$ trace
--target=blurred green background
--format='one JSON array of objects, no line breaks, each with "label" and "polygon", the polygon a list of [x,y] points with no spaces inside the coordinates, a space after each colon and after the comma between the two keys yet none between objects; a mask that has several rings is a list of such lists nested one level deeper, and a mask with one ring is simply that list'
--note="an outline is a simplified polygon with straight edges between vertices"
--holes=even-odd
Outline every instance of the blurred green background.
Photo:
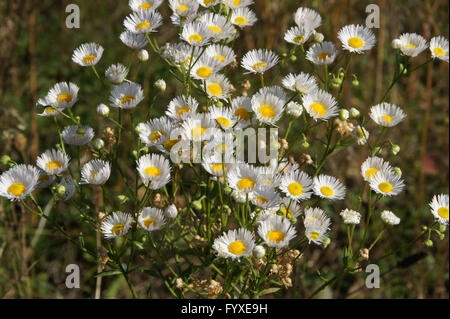
[{"label": "blurred green background", "polygon": [[[8,154],[18,162],[33,163],[37,155],[56,143],[58,138],[51,119],[37,117],[35,103],[39,97],[44,97],[50,87],[58,81],[71,81],[80,86],[79,101],[72,110],[101,135],[107,124],[95,114],[97,104],[108,102],[109,91],[94,76],[90,68],[83,68],[70,61],[73,50],[83,42],[97,42],[106,49],[97,69],[101,75],[112,62],[128,65],[133,52],[119,41],[125,16],[130,13],[126,0],[91,1],[87,0],[12,0],[0,2],[0,154]],[[292,13],[300,6],[313,8],[323,16],[323,23],[319,30],[327,39],[338,44],[336,34],[345,24],[365,24],[366,6],[372,2],[381,7],[381,28],[375,30],[378,45],[367,54],[354,59],[349,71],[358,75],[360,86],[353,88],[349,81],[346,85],[342,108],[356,107],[366,115],[370,106],[377,104],[391,79],[394,68],[394,54],[389,43],[405,31],[419,33],[429,40],[436,35],[449,36],[449,5],[447,0],[426,1],[350,0],[333,1],[256,0],[253,7],[259,19],[255,26],[244,30],[236,43],[235,51],[240,59],[247,50],[265,47],[280,53],[287,52],[292,48],[283,40],[284,32],[294,24]],[[442,62],[434,62],[403,80],[394,88],[389,101],[401,106],[409,115],[404,122],[389,133],[392,141],[400,145],[402,151],[396,156],[383,154],[395,166],[401,167],[408,188],[399,196],[378,204],[378,212],[385,206],[393,210],[403,220],[400,225],[391,229],[371,253],[376,257],[409,241],[419,235],[421,225],[431,223],[432,219],[427,204],[435,193],[448,193],[449,167],[449,64]],[[19,207],[1,199],[0,214],[0,297],[71,298],[93,298],[97,261],[78,252],[76,248],[56,234],[48,226],[34,243],[33,236],[40,223]],[[344,279],[335,287],[323,291],[320,297],[387,298],[449,298],[448,273],[449,242],[447,235],[444,241],[435,240],[434,247],[426,249],[420,241],[403,255],[385,261],[380,265],[383,276],[380,289],[357,289],[364,284],[364,274]],[[309,295],[320,283],[317,271],[331,276],[341,262],[338,252],[345,240],[345,232],[337,215],[344,206],[354,204],[356,199],[350,195],[346,201],[326,208],[333,213],[333,241],[327,250],[309,249],[295,272],[294,287],[275,296],[298,299]],[[182,92],[182,87],[172,79],[161,59],[150,52],[150,60],[139,68],[136,81],[142,84],[146,98],[139,106],[144,114],[155,92],[152,86],[156,79],[163,78],[167,83],[167,91],[158,98],[152,115],[162,115],[171,99]],[[324,172],[338,176],[356,194],[361,185],[359,167],[368,155],[362,148],[352,147],[330,158]],[[82,231],[92,235],[92,229],[81,229],[76,217],[77,212],[58,202],[52,212],[75,237]],[[156,35],[159,45],[176,40],[177,28],[170,23],[170,10],[166,0],[160,9],[165,23]],[[119,277],[104,278],[102,298],[129,297],[124,281]],[[65,266],[71,263],[79,264],[82,272],[81,289],[65,288]],[[79,5],[81,13],[81,29],[69,29],[65,27],[66,6],[71,3]],[[284,69],[283,74],[309,70],[299,58]],[[396,267],[397,262],[413,254],[422,252],[419,258],[404,268]],[[243,78],[242,69],[228,73],[238,91]],[[155,282],[153,297],[168,297],[161,283]],[[416,65],[426,62],[428,51],[412,61]],[[304,151],[297,147],[293,155],[297,158]],[[48,194],[39,199],[44,204],[51,198]],[[374,227],[381,227],[381,221],[377,219]],[[256,86],[257,79],[249,77]],[[281,130],[287,128],[284,121]]]}]

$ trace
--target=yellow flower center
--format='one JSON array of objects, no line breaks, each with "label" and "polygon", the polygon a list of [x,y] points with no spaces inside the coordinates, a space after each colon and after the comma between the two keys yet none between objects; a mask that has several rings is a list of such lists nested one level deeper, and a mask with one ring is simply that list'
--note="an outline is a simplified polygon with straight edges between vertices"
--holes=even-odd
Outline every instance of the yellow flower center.
[{"label": "yellow flower center", "polygon": [[380,190],[384,193],[389,193],[391,192],[393,188],[391,184],[387,182],[383,182],[378,185],[380,186],[378,186]]},{"label": "yellow flower center", "polygon": [[94,180],[98,173],[98,171],[95,171],[95,172],[91,174],[91,179]]},{"label": "yellow flower center", "polygon": [[96,55],[88,55],[83,58],[83,63],[86,64],[90,64],[94,63],[95,58],[96,60]]},{"label": "yellow flower center", "polygon": [[273,230],[269,232],[268,231],[267,235],[266,235],[269,240],[269,242],[273,242],[274,241],[278,244],[282,241],[284,240],[285,236],[283,232],[277,230]]},{"label": "yellow flower center", "polygon": [[191,42],[195,42],[200,43],[203,39],[203,37],[201,35],[197,34],[191,34],[193,35],[189,36],[189,41]]},{"label": "yellow flower center", "polygon": [[176,139],[169,139],[164,143],[164,147],[168,149],[171,149],[174,145],[178,143],[178,140]]},{"label": "yellow flower center", "polygon": [[123,96],[120,101],[121,101],[121,104],[129,104],[133,102],[136,98],[135,96],[131,95],[125,95],[127,96]]},{"label": "yellow flower center", "polygon": [[210,94],[214,96],[220,96],[222,93],[223,92],[221,86],[219,84],[213,83],[208,85],[207,89]]},{"label": "yellow flower center", "polygon": [[198,67],[196,74],[197,72],[197,75],[203,78],[206,78],[210,76],[212,72],[212,70],[208,67],[200,67],[199,69]]},{"label": "yellow flower center", "polygon": [[253,69],[256,71],[264,71],[266,69],[267,65],[267,63],[265,62],[259,62],[253,65]]},{"label": "yellow flower center", "polygon": [[221,172],[223,168],[224,170],[224,165],[220,164],[213,164],[211,167],[211,171],[216,174],[220,173],[220,170]]},{"label": "yellow flower center", "polygon": [[223,33],[222,29],[216,26],[212,25],[213,26],[208,26],[209,29],[215,34],[219,34]]},{"label": "yellow flower center", "polygon": [[229,252],[235,255],[240,255],[244,254],[246,250],[246,246],[243,242],[238,240],[239,241],[235,241],[230,244],[229,244],[228,248]]},{"label": "yellow flower center", "polygon": [[146,174],[152,177],[159,176],[161,175],[161,173],[160,169],[154,166],[149,166],[151,167],[147,167],[144,171]]},{"label": "yellow flower center", "polygon": [[245,191],[253,189],[255,185],[255,181],[249,178],[244,178],[238,181],[237,185],[240,191],[244,190]]},{"label": "yellow flower center", "polygon": [[149,3],[144,3],[140,5],[139,8],[140,9],[148,10],[148,9],[152,8],[153,4]]},{"label": "yellow flower center", "polygon": [[183,12],[184,12],[189,8],[185,5],[182,4],[177,6],[177,10],[179,10]]},{"label": "yellow flower center", "polygon": [[264,204],[268,202],[268,201],[265,197],[261,196],[256,196],[255,198],[255,202],[258,204]]},{"label": "yellow flower center", "polygon": [[51,171],[62,167],[62,163],[61,163],[58,161],[51,161],[46,164],[46,166],[47,170],[51,172]]},{"label": "yellow flower center", "polygon": [[327,186],[322,186],[320,190],[323,195],[326,196],[333,196],[334,192],[333,189]]},{"label": "yellow flower center", "polygon": [[284,207],[281,207],[280,210],[283,214],[283,217],[287,218],[291,217],[292,210],[288,210]]},{"label": "yellow flower center", "polygon": [[241,0],[234,0],[233,3],[236,7],[237,6],[241,3]]},{"label": "yellow flower center", "polygon": [[270,105],[263,105],[259,107],[258,112],[260,113],[261,117],[266,117],[264,118],[272,119],[275,117],[276,113],[275,109]]},{"label": "yellow flower center", "polygon": [[206,130],[206,128],[201,126],[200,127],[196,127],[192,129],[191,133],[194,138],[196,139],[200,138],[200,136],[204,134]]},{"label": "yellow flower center", "polygon": [[331,57],[331,54],[327,52],[323,52],[317,55],[317,59],[320,61],[324,61],[328,58]]},{"label": "yellow flower center", "polygon": [[366,177],[367,178],[369,179],[375,175],[379,170],[375,168],[370,168],[368,169],[367,169],[365,173]]},{"label": "yellow flower center", "polygon": [[70,103],[72,100],[72,95],[68,93],[63,93],[65,94],[60,94],[57,99],[58,103],[60,104],[64,102]]},{"label": "yellow flower center", "polygon": [[26,187],[24,184],[20,183],[14,183],[8,187],[8,192],[15,196],[20,196],[26,191]]},{"label": "yellow flower center", "polygon": [[292,195],[297,196],[301,195],[303,193],[303,189],[302,185],[296,182],[292,182],[288,187],[288,190]]},{"label": "yellow flower center", "polygon": [[112,231],[116,236],[119,236],[123,231],[125,227],[125,224],[119,223],[121,224],[117,224],[113,226]]},{"label": "yellow flower center", "polygon": [[156,227],[157,223],[158,222],[154,219],[152,218],[148,218],[143,220],[143,223],[147,229],[148,227],[149,229],[150,225],[153,225],[153,227]]},{"label": "yellow flower center", "polygon": [[223,62],[221,63],[225,63],[226,60],[225,56],[220,55],[216,55],[215,58],[217,60]]},{"label": "yellow flower center", "polygon": [[392,117],[388,115],[383,115],[385,116],[380,116],[379,118],[380,122],[382,122],[388,124],[394,119]]},{"label": "yellow flower center", "polygon": [[438,215],[443,218],[445,219],[449,219],[449,208],[445,207],[442,207],[438,209]]},{"label": "yellow flower center", "polygon": [[360,48],[364,45],[364,41],[361,38],[357,37],[353,37],[348,40],[349,47],[350,46],[355,49]]},{"label": "yellow flower center", "polygon": [[191,108],[187,106],[183,107],[182,107],[177,110],[178,115],[182,115],[183,113],[188,112],[192,109]]},{"label": "yellow flower center", "polygon": [[240,24],[238,25],[242,25],[246,24],[247,20],[245,17],[236,17],[235,19],[235,23]]},{"label": "yellow flower center", "polygon": [[227,128],[225,127],[229,127],[231,123],[230,120],[224,117],[220,117],[215,120],[221,125],[221,126]]},{"label": "yellow flower center", "polygon": [[146,30],[151,28],[152,26],[152,24],[150,22],[144,21],[137,24],[136,29],[138,29],[140,32],[142,29]]},{"label": "yellow flower center", "polygon": [[250,116],[247,110],[248,109],[242,108],[237,108],[235,112],[235,117],[236,115],[239,119],[247,121],[250,119]]},{"label": "yellow flower center", "polygon": [[296,43],[300,43],[299,44],[304,42],[305,38],[303,35],[298,35],[300,36],[296,36],[294,39],[294,42]]},{"label": "yellow flower center", "polygon": [[49,107],[45,109],[44,113],[46,114],[50,114],[52,115],[58,112],[58,110],[54,108],[50,107]]},{"label": "yellow flower center", "polygon": [[161,137],[162,136],[167,134],[163,131],[157,130],[155,131],[151,134],[150,139],[153,143],[154,142],[160,139]]},{"label": "yellow flower center", "polygon": [[409,44],[408,45],[407,43],[406,48],[412,49],[416,48],[416,45],[411,43]]},{"label": "yellow flower center", "polygon": [[325,106],[323,104],[316,102],[317,103],[312,103],[310,107],[310,111],[313,110],[314,110],[315,114],[319,116],[322,116],[326,114],[327,110]]},{"label": "yellow flower center", "polygon": [[317,240],[315,239],[319,238],[319,233],[315,232],[311,232],[310,234],[310,238],[314,240]]},{"label": "yellow flower center", "polygon": [[216,0],[204,0],[204,4],[207,5],[213,4]]},{"label": "yellow flower center", "polygon": [[216,148],[216,151],[220,153],[224,153],[228,148],[229,147],[225,144],[220,144],[222,145],[218,145]]},{"label": "yellow flower center", "polygon": [[445,56],[445,52],[442,48],[438,47],[436,47],[436,49],[435,47],[433,51],[436,55],[441,56]]}]

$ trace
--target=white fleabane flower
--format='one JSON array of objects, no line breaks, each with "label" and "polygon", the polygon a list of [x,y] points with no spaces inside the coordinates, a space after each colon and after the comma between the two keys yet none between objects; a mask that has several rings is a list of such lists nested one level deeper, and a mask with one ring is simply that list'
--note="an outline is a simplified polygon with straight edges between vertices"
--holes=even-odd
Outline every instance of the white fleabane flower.
[{"label": "white fleabane flower", "polygon": [[102,220],[101,225],[101,230],[104,235],[105,239],[111,239],[119,237],[125,235],[129,230],[133,221],[133,217],[129,214],[118,211],[119,212],[114,212],[109,215]]},{"label": "white fleabane flower", "polygon": [[310,176],[305,173],[297,170],[283,175],[280,184],[280,190],[290,198],[294,200],[299,201],[305,200],[310,198],[312,194],[312,180]]},{"label": "white fleabane flower", "polygon": [[361,214],[360,213],[353,210],[347,209],[345,209],[341,211],[340,216],[342,217],[345,224],[355,224],[355,225],[360,223]]},{"label": "white fleabane flower", "polygon": [[284,77],[282,81],[283,86],[287,89],[296,92],[303,94],[311,93],[317,90],[318,86],[316,81],[313,75],[306,73],[301,72],[300,74],[293,74],[291,73]]},{"label": "white fleabane flower", "polygon": [[269,208],[276,207],[280,205],[281,203],[281,198],[279,195],[272,186],[268,185],[258,185],[253,191],[253,196],[251,201],[254,205],[264,209]]},{"label": "white fleabane flower", "polygon": [[400,49],[404,55],[412,57],[415,57],[427,49],[428,45],[426,40],[420,35],[413,33],[406,33],[401,35],[399,39],[401,43],[400,48]]},{"label": "white fleabane flower", "polygon": [[226,176],[229,186],[239,192],[247,193],[252,192],[257,185],[258,178],[258,170],[253,166],[245,163],[234,166]]},{"label": "white fleabane flower", "polygon": [[376,40],[375,36],[371,30],[361,25],[347,25],[342,28],[338,33],[338,37],[342,44],[343,49],[353,53],[362,54],[371,49],[375,46]]},{"label": "white fleabane flower", "polygon": [[138,12],[142,10],[146,11],[150,11],[155,10],[163,3],[163,0],[129,0],[129,6],[131,10]]},{"label": "white fleabane flower", "polygon": [[316,207],[314,208],[309,208],[305,209],[304,223],[305,229],[305,235],[309,241],[310,244],[312,242],[318,245],[322,244],[330,227],[331,221],[330,219],[322,209]]},{"label": "white fleabane flower", "polygon": [[234,167],[234,163],[224,158],[218,154],[203,154],[202,159],[202,167],[210,174],[216,177],[219,177],[219,181],[223,181],[224,174],[227,174],[229,170],[233,167]]},{"label": "white fleabane flower", "polygon": [[222,69],[223,67],[216,59],[208,56],[203,55],[191,68],[191,76],[196,79],[201,80],[205,80],[212,76]]},{"label": "white fleabane flower", "polygon": [[125,109],[135,108],[144,98],[143,91],[141,85],[136,83],[130,82],[126,82],[114,87],[110,94],[109,101],[111,102],[111,106],[120,108]]},{"label": "white fleabane flower", "polygon": [[258,92],[254,95],[261,95],[259,96],[270,95],[268,94],[276,96],[277,98],[283,101],[283,103],[285,103],[287,99],[287,97],[286,92],[279,86],[275,85],[273,86],[266,86],[258,90]]},{"label": "white fleabane flower", "polygon": [[312,92],[304,95],[303,100],[303,105],[308,114],[316,120],[327,120],[338,115],[339,113],[339,108],[336,99],[329,93],[323,90],[318,89],[318,90]]},{"label": "white fleabane flower", "polygon": [[230,8],[233,9],[248,7],[249,5],[253,4],[254,1],[252,0],[222,0],[223,3]]},{"label": "white fleabane flower", "polygon": [[93,43],[84,43],[74,50],[72,57],[72,61],[82,66],[94,66],[98,63],[101,58],[104,51],[103,47],[101,45],[91,42]]},{"label": "white fleabane flower", "polygon": [[208,56],[217,60],[222,67],[224,67],[228,65],[234,61],[236,57],[236,56],[232,48],[229,47],[224,45],[214,44],[216,45],[211,45],[206,48],[205,52],[206,56]]},{"label": "white fleabane flower", "polygon": [[212,12],[202,15],[197,21],[203,24],[208,28],[213,41],[227,40],[231,38],[235,29],[227,19],[227,17],[219,14],[211,13]]},{"label": "white fleabane flower", "polygon": [[119,63],[111,65],[107,70],[106,68],[105,75],[105,76],[108,80],[109,81],[114,84],[119,84],[123,82],[128,74],[129,71],[128,68],[123,65]]},{"label": "white fleabane flower", "polygon": [[370,182],[373,176],[379,172],[382,172],[387,174],[392,173],[393,169],[390,163],[379,157],[368,157],[363,163],[361,166],[361,174],[365,181]]},{"label": "white fleabane flower", "polygon": [[199,4],[203,7],[208,8],[216,5],[220,3],[222,1],[220,0],[197,0]]},{"label": "white fleabane flower", "polygon": [[167,116],[171,118],[179,121],[184,119],[195,114],[198,107],[198,102],[194,97],[181,95],[173,99],[169,104],[166,113]]},{"label": "white fleabane flower", "polygon": [[60,150],[54,149],[50,149],[52,150],[47,150],[37,158],[36,163],[37,166],[48,173],[50,175],[59,175],[67,169],[69,164],[70,158],[68,155]]},{"label": "white fleabane flower", "polygon": [[236,123],[236,119],[232,112],[230,108],[224,107],[210,107],[208,110],[208,115],[209,115],[211,119],[215,120],[218,124],[224,131],[229,130],[233,128],[235,123]]},{"label": "white fleabane flower", "polygon": [[[47,94],[43,99],[39,99],[37,103],[44,106],[50,106],[56,108],[60,111],[73,106],[77,102],[78,98],[79,87],[75,84],[71,82],[59,82],[52,87]],[[44,112],[46,114],[51,111]]]},{"label": "white fleabane flower", "polygon": [[88,184],[101,185],[105,183],[109,179],[111,171],[111,164],[105,160],[95,159],[83,165],[81,172],[81,179],[80,184]]},{"label": "white fleabane flower", "polygon": [[170,172],[171,170],[169,161],[161,155],[153,154],[147,154],[140,157],[137,161],[137,169],[144,184],[154,190],[160,189],[170,182],[171,175]]},{"label": "white fleabane flower", "polygon": [[120,34],[120,40],[127,46],[133,49],[141,49],[147,46],[148,45],[148,41],[145,35],[146,34],[137,34],[129,31],[125,31]]},{"label": "white fleabane flower", "polygon": [[369,186],[370,185],[371,189],[375,191],[375,192],[384,196],[396,196],[402,191],[405,186],[404,182],[401,175],[398,175],[393,172],[380,171],[371,177]]},{"label": "white fleabane flower", "polygon": [[75,145],[84,145],[90,142],[94,136],[94,131],[91,127],[87,126],[82,126],[70,125],[72,126],[65,127],[61,134],[63,139],[66,144]]},{"label": "white fleabane flower", "polygon": [[305,29],[309,31],[313,31],[314,30],[320,26],[322,22],[322,19],[320,15],[314,10],[307,8],[301,7],[297,9],[297,10],[294,14],[294,18],[295,22],[299,27],[303,27]]},{"label": "white fleabane flower", "polygon": [[270,69],[274,66],[279,62],[279,57],[272,51],[264,49],[256,49],[246,53],[242,59],[241,66],[245,69],[249,71],[248,73],[263,73]]},{"label": "white fleabane flower", "polygon": [[262,123],[269,124],[273,125],[280,119],[284,110],[284,101],[278,97],[272,94],[255,94],[252,99],[252,109],[256,116],[258,120]]},{"label": "white fleabane flower", "polygon": [[191,22],[184,25],[181,34],[181,38],[192,46],[203,46],[208,44],[211,38],[211,34],[209,29],[203,24],[199,22]]},{"label": "white fleabane flower", "polygon": [[300,216],[301,214],[301,209],[300,204],[299,204],[295,201],[286,197],[282,199],[282,203],[279,207],[279,212],[280,210],[282,214],[281,216],[285,218],[296,218]]},{"label": "white fleabane flower", "polygon": [[324,198],[331,200],[341,200],[345,198],[346,188],[339,180],[332,176],[325,175],[321,174],[323,175],[316,176],[313,181],[313,187],[315,195]]},{"label": "white fleabane flower", "polygon": [[251,116],[250,112],[252,111],[252,103],[250,98],[248,97],[241,96],[239,97],[235,97],[235,98],[231,100],[231,108],[238,121],[237,127],[240,128],[245,128],[249,126],[251,122]]},{"label": "white fleabane flower", "polygon": [[184,135],[187,140],[198,141],[206,141],[211,139],[217,132],[217,122],[208,115],[200,114],[195,114],[190,117],[185,119],[183,123],[182,122],[182,127]]},{"label": "white fleabane flower", "polygon": [[60,185],[64,186],[64,187],[65,190],[63,194],[59,194],[59,195],[62,199],[66,201],[68,200],[75,194],[76,188],[75,182],[70,178],[61,178],[61,180],[59,184]]},{"label": "white fleabane flower", "polygon": [[228,79],[222,74],[216,74],[206,79],[205,84],[206,93],[207,93],[210,98],[219,99],[226,99],[229,97],[231,89],[231,85]]},{"label": "white fleabane flower", "polygon": [[367,142],[369,138],[369,132],[364,128],[359,125],[355,127],[354,128],[352,132],[353,137],[356,138],[357,144],[360,145],[365,145]]},{"label": "white fleabane flower", "polygon": [[197,0],[169,0],[169,5],[174,15],[185,18],[195,16],[197,13],[199,6],[199,4]]},{"label": "white fleabane flower", "polygon": [[265,220],[261,222],[258,228],[258,233],[259,235],[269,247],[282,248],[288,246],[290,240],[296,237],[296,232],[295,228],[288,219],[281,216],[276,215]]},{"label": "white fleabane flower", "polygon": [[380,215],[382,220],[387,224],[390,225],[398,225],[400,222],[400,218],[396,216],[393,212],[387,210],[383,210]]},{"label": "white fleabane flower", "polygon": [[432,213],[439,223],[447,226],[449,222],[449,195],[447,194],[438,194],[440,195],[435,195],[432,200],[429,204]]},{"label": "white fleabane flower", "polygon": [[163,213],[161,209],[150,207],[144,207],[139,216],[138,221],[139,225],[145,230],[150,232],[153,231],[160,229],[162,226],[166,224],[166,221]]},{"label": "white fleabane flower", "polygon": [[446,62],[448,63],[449,61],[449,41],[445,38],[441,36],[436,36],[438,37],[433,37],[430,42],[430,49],[432,58],[436,58]]},{"label": "white fleabane flower", "polygon": [[254,12],[245,6],[244,8],[240,8],[233,10],[232,11],[230,21],[232,24],[242,29],[245,27],[254,25],[257,21],[258,20]]},{"label": "white fleabane flower", "polygon": [[56,176],[52,175],[48,175],[44,170],[38,168],[40,176],[39,174],[38,185],[37,183],[36,188],[41,189],[46,187],[50,185],[56,180]]},{"label": "white fleabane flower", "polygon": [[309,39],[312,34],[312,30],[307,30],[303,27],[296,26],[291,28],[286,32],[284,36],[284,40],[297,46],[305,43]]},{"label": "white fleabane flower", "polygon": [[139,137],[142,142],[148,147],[160,145],[164,144],[170,137],[171,132],[173,127],[172,121],[168,118],[163,116],[163,117],[152,119],[145,123],[141,123],[139,129]]},{"label": "white fleabane flower", "polygon": [[48,117],[52,117],[57,115],[61,113],[63,110],[57,108],[51,107],[46,107],[43,111],[43,112],[38,114],[39,116]]},{"label": "white fleabane flower", "polygon": [[16,201],[25,199],[36,187],[38,184],[41,173],[35,166],[29,165],[19,164],[2,173],[0,176],[0,196],[8,199],[11,201]]},{"label": "white fleabane flower", "polygon": [[333,43],[328,41],[323,41],[325,42],[315,44],[311,46],[307,52],[306,59],[317,65],[327,65],[333,63],[337,55],[338,51]]},{"label": "white fleabane flower", "polygon": [[156,11],[146,10],[140,10],[132,13],[126,17],[123,23],[124,27],[129,31],[136,34],[143,34],[155,32],[158,27],[162,25],[162,17],[160,13]]},{"label": "white fleabane flower", "polygon": [[381,126],[388,127],[393,127],[400,123],[406,116],[403,110],[394,104],[387,103],[383,103],[371,107],[370,112],[370,116],[373,121],[377,124]]},{"label": "white fleabane flower", "polygon": [[242,228],[236,230],[230,230],[214,240],[212,247],[216,252],[219,257],[226,258],[237,259],[241,257],[247,257],[251,256],[255,245],[254,237],[252,233],[246,229]]},{"label": "white fleabane flower", "polygon": [[303,223],[305,228],[307,228],[317,222],[321,223],[322,224],[326,223],[327,219],[329,219],[325,212],[321,209],[317,207],[310,207],[305,209],[304,214]]}]

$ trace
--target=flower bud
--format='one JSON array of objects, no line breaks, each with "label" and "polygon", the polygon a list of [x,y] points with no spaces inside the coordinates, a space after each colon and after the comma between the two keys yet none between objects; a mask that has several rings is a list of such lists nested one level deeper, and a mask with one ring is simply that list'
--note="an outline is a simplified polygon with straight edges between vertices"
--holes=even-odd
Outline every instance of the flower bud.
[{"label": "flower bud", "polygon": [[357,108],[352,107],[349,112],[350,114],[350,118],[355,119],[359,118],[360,114],[359,110],[355,109]]},{"label": "flower bud", "polygon": [[400,146],[395,144],[392,144],[391,147],[391,151],[393,155],[397,155],[400,151]]},{"label": "flower bud", "polygon": [[1,158],[1,164],[6,166],[11,160],[10,156],[6,155],[3,155]]},{"label": "flower bud", "polygon": [[290,60],[293,62],[297,61],[297,57],[295,55],[291,55],[293,56],[290,56]]},{"label": "flower bud", "polygon": [[310,145],[306,139],[304,140],[303,140],[302,144],[301,144],[303,148],[309,148]]},{"label": "flower bud", "polygon": [[445,234],[444,233],[440,233],[439,236],[439,238],[440,240],[444,240],[445,236]]},{"label": "flower bud", "polygon": [[192,207],[197,210],[201,210],[202,209],[202,205],[201,201],[197,200],[192,203]]},{"label": "flower bud", "polygon": [[165,92],[166,88],[166,83],[163,79],[159,79],[154,83],[154,87],[159,91],[162,93]]},{"label": "flower bud", "polygon": [[340,87],[342,83],[342,79],[338,77],[335,77],[333,76],[330,82],[331,86],[334,88],[338,88]]},{"label": "flower bud", "polygon": [[133,157],[136,159],[138,159],[139,155],[138,157],[138,153],[137,150],[133,150],[132,153]]},{"label": "flower bud", "polygon": [[303,107],[299,104],[296,102],[289,102],[286,108],[286,113],[291,117],[295,119],[296,118],[300,117],[303,111]]},{"label": "flower bud", "polygon": [[100,150],[105,146],[105,142],[101,139],[99,138],[97,138],[92,141],[92,144],[95,150]]},{"label": "flower bud", "polygon": [[85,133],[85,129],[81,127],[79,127],[76,132],[77,134],[84,135]]},{"label": "flower bud", "polygon": [[356,87],[359,86],[359,82],[356,75],[354,74],[353,73],[353,78],[352,85]]},{"label": "flower bud", "polygon": [[402,44],[401,40],[397,39],[394,39],[391,43],[392,48],[395,49],[400,49],[402,45]]},{"label": "flower bud", "polygon": [[58,184],[55,189],[55,190],[58,195],[64,195],[66,191],[66,187],[64,185],[60,184]]},{"label": "flower bud", "polygon": [[224,192],[227,196],[228,195],[232,192],[232,189],[231,188],[227,186],[227,187],[224,188]]},{"label": "flower bud", "polygon": [[223,107],[223,101],[222,103],[219,99],[216,103],[216,106],[220,108],[221,107]]},{"label": "flower bud", "polygon": [[129,199],[126,195],[120,194],[115,197],[118,199],[121,204],[125,204]]},{"label": "flower bud", "polygon": [[427,231],[428,229],[429,228],[425,225],[424,225],[421,227],[422,231]]},{"label": "flower bud", "polygon": [[442,234],[443,233],[445,232],[447,227],[445,226],[447,225],[440,224],[439,226],[439,230]]},{"label": "flower bud", "polygon": [[323,248],[327,248],[330,243],[331,243],[331,239],[329,238],[325,238],[323,241],[322,246]]},{"label": "flower bud", "polygon": [[177,217],[178,211],[175,205],[173,204],[171,204],[171,205],[167,207],[165,211],[165,215],[170,218],[175,218]]},{"label": "flower bud", "polygon": [[324,40],[324,35],[322,33],[316,32],[315,32],[313,36],[313,40],[318,43],[322,43]]},{"label": "flower bud", "polygon": [[144,62],[148,60],[149,58],[149,54],[147,50],[143,49],[141,49],[138,53],[138,59],[142,62]]},{"label": "flower bud", "polygon": [[264,257],[265,255],[265,249],[264,247],[260,245],[256,245],[253,250],[253,256],[258,259],[260,259]]},{"label": "flower bud", "polygon": [[398,167],[394,167],[394,169],[393,170],[395,175],[402,175],[402,172],[400,168]]},{"label": "flower bud", "polygon": [[290,217],[289,219],[290,221],[293,225],[296,224],[297,220],[298,219],[294,217]]},{"label": "flower bud", "polygon": [[432,247],[433,246],[433,242],[429,239],[425,241],[424,244],[426,247]]},{"label": "flower bud", "polygon": [[339,119],[342,121],[346,121],[349,117],[349,111],[345,109],[341,109],[339,113]]},{"label": "flower bud", "polygon": [[109,116],[110,110],[108,106],[104,104],[99,104],[97,107],[97,113],[102,116],[106,116],[105,117]]}]

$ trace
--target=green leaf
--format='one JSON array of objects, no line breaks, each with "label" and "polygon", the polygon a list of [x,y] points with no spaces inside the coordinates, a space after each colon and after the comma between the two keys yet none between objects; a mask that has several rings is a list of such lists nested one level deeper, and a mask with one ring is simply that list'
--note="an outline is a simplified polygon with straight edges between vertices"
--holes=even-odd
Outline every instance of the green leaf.
[{"label": "green leaf", "polygon": [[280,290],[282,288],[278,288],[274,287],[273,288],[269,288],[265,289],[259,293],[260,296],[264,296],[265,295],[274,293]]},{"label": "green leaf", "polygon": [[109,271],[104,271],[100,273],[94,275],[94,277],[100,277],[113,276],[122,274],[122,272],[118,270],[113,270]]}]

